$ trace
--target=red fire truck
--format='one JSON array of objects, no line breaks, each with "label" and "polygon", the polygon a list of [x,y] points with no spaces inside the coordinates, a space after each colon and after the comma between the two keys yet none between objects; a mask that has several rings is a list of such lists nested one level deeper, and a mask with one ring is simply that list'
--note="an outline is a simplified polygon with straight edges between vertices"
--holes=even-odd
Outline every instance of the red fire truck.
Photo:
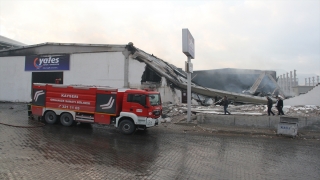
[{"label": "red fire truck", "polygon": [[31,104],[32,116],[43,118],[47,124],[54,124],[60,120],[61,124],[65,126],[70,126],[77,122],[84,123],[113,124],[120,129],[123,134],[132,134],[137,129],[146,129],[146,128],[158,125],[162,111],[161,100],[159,92],[146,90],[130,89],[120,89],[108,87],[101,87],[77,85],[49,84],[34,83],[32,93],[32,106]]}]

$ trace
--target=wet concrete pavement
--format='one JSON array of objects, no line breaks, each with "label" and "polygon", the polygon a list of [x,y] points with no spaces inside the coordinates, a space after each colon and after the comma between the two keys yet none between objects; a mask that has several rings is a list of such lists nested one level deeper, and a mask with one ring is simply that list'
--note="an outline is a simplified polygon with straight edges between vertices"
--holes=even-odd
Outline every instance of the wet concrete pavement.
[{"label": "wet concrete pavement", "polygon": [[[227,133],[212,133],[192,124],[180,124],[168,123],[143,131],[138,131],[133,135],[127,136],[123,135],[113,127],[99,125],[66,127],[59,125],[44,125],[40,123],[26,118],[27,114],[26,104],[12,103],[0,103],[0,152],[0,179],[162,179],[266,179],[320,179],[320,141],[315,139],[295,139],[284,137]],[[8,126],[3,124],[10,124],[18,127]]]}]

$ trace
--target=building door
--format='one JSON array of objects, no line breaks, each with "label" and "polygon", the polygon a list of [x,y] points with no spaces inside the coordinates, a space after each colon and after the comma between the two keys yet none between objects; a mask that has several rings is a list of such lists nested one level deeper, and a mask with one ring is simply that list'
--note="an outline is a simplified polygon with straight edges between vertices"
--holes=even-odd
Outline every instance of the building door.
[{"label": "building door", "polygon": [[63,84],[63,72],[32,72],[32,83],[49,83],[56,84],[57,80],[59,83],[59,84]]}]

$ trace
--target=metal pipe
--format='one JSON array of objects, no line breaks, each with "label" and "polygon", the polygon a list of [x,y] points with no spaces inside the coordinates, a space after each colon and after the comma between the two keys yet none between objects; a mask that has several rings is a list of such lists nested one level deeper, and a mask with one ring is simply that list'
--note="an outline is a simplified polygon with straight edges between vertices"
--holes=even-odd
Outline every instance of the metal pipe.
[{"label": "metal pipe", "polygon": [[287,90],[286,84],[287,86],[286,82],[286,78],[284,77],[286,77],[284,73],[283,76],[283,85],[285,93]]},{"label": "metal pipe", "polygon": [[287,85],[287,81],[286,74],[283,74],[283,83],[284,89],[287,93],[288,88]]},{"label": "metal pipe", "polygon": [[312,79],[313,83],[313,86],[315,86],[315,77],[312,77],[313,81]]},{"label": "metal pipe", "polygon": [[293,76],[294,82],[294,86],[298,86],[297,75],[297,70],[293,70]]},{"label": "metal pipe", "polygon": [[287,91],[290,95],[289,82],[288,83],[289,80],[289,73],[286,73],[286,83]]},{"label": "metal pipe", "polygon": [[278,83],[280,88],[283,89],[282,84],[282,75],[280,75],[279,78]]},{"label": "metal pipe", "polygon": [[305,86],[307,86],[307,78],[305,78]]},{"label": "metal pipe", "polygon": [[290,87],[289,90],[291,94],[292,91],[292,85],[293,87],[292,82],[292,71],[290,71],[290,82],[289,83]]},{"label": "metal pipe", "polygon": [[310,76],[309,79],[309,86],[311,86]]}]

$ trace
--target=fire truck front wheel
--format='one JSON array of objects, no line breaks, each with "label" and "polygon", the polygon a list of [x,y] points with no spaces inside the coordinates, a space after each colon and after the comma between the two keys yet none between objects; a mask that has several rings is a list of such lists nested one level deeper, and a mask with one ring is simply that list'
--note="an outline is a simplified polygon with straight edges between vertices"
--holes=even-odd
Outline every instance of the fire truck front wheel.
[{"label": "fire truck front wheel", "polygon": [[128,135],[133,133],[135,130],[136,129],[134,123],[132,121],[128,120],[125,120],[121,121],[119,126],[120,128],[121,133]]},{"label": "fire truck front wheel", "polygon": [[57,116],[55,112],[51,111],[49,111],[45,113],[44,120],[45,118],[46,123],[51,124],[55,124],[57,120]]},{"label": "fire truck front wheel", "polygon": [[60,121],[63,126],[71,126],[73,123],[74,122],[73,117],[70,113],[63,113],[60,117]]}]

